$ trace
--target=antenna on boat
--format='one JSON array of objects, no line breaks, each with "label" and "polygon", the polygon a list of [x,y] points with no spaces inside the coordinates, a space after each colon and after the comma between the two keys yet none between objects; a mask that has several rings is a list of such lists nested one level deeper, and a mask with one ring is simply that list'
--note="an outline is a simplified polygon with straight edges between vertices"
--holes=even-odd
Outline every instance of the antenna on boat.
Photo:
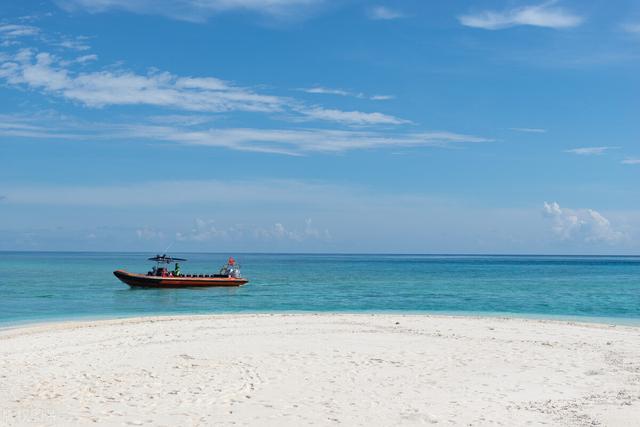
[{"label": "antenna on boat", "polygon": [[174,241],[170,243],[164,251],[165,254],[168,253],[168,252],[171,247],[175,242],[176,241]]}]

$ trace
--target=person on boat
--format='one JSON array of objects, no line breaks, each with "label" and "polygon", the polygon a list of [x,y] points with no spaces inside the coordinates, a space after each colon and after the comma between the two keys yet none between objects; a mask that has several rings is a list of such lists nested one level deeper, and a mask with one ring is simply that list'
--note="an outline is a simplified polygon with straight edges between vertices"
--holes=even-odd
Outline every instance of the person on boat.
[{"label": "person on boat", "polygon": [[173,275],[177,277],[181,276],[181,272],[180,268],[179,263],[176,262],[175,265],[173,273]]},{"label": "person on boat", "polygon": [[238,278],[240,277],[239,270],[239,269],[236,264],[236,262],[233,258],[229,258],[228,262],[220,268],[218,276],[222,276]]}]

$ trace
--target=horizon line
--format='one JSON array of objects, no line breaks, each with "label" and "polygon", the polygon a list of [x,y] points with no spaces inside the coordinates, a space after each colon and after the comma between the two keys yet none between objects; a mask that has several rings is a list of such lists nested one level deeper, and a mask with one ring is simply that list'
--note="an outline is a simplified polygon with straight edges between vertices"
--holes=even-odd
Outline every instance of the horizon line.
[{"label": "horizon line", "polygon": [[[563,254],[559,253],[553,254],[531,253],[441,253],[434,252],[432,253],[390,252],[284,252],[257,252],[235,251],[174,251],[170,253],[183,254],[231,254],[254,255],[323,255],[368,256],[454,256],[478,257],[480,256],[489,257],[640,257],[640,254]],[[98,254],[102,253],[107,254],[153,254],[160,253],[157,251],[128,251],[106,250],[99,251],[83,250],[9,250],[1,249],[0,253],[59,253],[82,254]],[[168,251],[159,251],[165,253]]]}]

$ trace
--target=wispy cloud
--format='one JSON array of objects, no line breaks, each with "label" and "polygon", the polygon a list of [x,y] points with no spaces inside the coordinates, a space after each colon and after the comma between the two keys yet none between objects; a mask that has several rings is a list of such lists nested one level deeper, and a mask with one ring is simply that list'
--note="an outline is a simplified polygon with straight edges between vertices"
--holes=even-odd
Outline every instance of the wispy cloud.
[{"label": "wispy cloud", "polygon": [[68,66],[76,64],[86,64],[98,60],[98,56],[95,54],[89,54],[85,55],[82,55],[78,57],[72,59],[66,60],[61,60],[60,63],[63,66]]},{"label": "wispy cloud", "polygon": [[627,158],[621,161],[622,164],[631,165],[640,165],[640,158]]},{"label": "wispy cloud", "polygon": [[537,128],[515,127],[514,128],[510,128],[510,130],[519,132],[530,133],[545,133],[548,131],[545,129]]},{"label": "wispy cloud", "polygon": [[297,89],[303,92],[313,94],[317,94],[334,95],[348,97],[352,97],[362,99],[368,99],[377,101],[394,99],[394,96],[390,95],[367,95],[361,92],[355,92],[342,89],[330,88],[319,86],[315,86],[308,88],[303,88]]},{"label": "wispy cloud", "polygon": [[197,22],[202,22],[215,15],[227,12],[246,12],[255,13],[281,19],[292,19],[304,17],[314,8],[322,4],[325,0],[183,0],[179,1],[169,0],[55,0],[58,6],[69,12],[84,11],[90,13],[99,13],[114,10],[118,10],[142,14],[161,15],[173,19]]},{"label": "wispy cloud", "polygon": [[377,20],[392,20],[402,18],[405,16],[402,12],[388,7],[382,6],[373,6],[368,11],[368,15],[370,19]]},{"label": "wispy cloud", "polygon": [[497,30],[517,26],[525,25],[558,29],[575,27],[579,25],[584,21],[583,17],[574,13],[559,7],[554,6],[558,1],[549,1],[541,4],[515,8],[502,11],[485,11],[473,14],[462,15],[458,18],[461,24],[470,27],[491,30]]},{"label": "wispy cloud", "polygon": [[609,220],[596,210],[590,209],[573,209],[563,208],[556,202],[548,203],[544,201],[543,210],[544,215],[553,221],[552,230],[560,239],[570,241],[582,241],[587,243],[596,242],[616,243],[626,238],[625,234],[613,228]]},{"label": "wispy cloud", "polygon": [[175,125],[185,127],[191,127],[211,123],[216,121],[216,117],[214,116],[202,114],[203,115],[193,114],[162,114],[148,117],[148,120],[154,124],[171,125]]},{"label": "wispy cloud", "polygon": [[136,235],[139,239],[144,240],[149,240],[164,239],[165,235],[162,231],[146,226],[135,230]]},{"label": "wispy cloud", "polygon": [[47,40],[49,44],[67,49],[81,51],[85,51],[90,49],[91,47],[88,43],[88,37],[82,36],[72,37],[66,36],[62,36],[57,39],[51,39]]},{"label": "wispy cloud", "polygon": [[621,24],[621,29],[629,34],[640,35],[640,22],[637,22],[633,23],[626,23],[622,25]]},{"label": "wispy cloud", "polygon": [[291,155],[303,155],[309,153],[336,153],[354,150],[394,147],[445,147],[452,144],[488,142],[492,140],[486,138],[449,132],[428,132],[391,134],[376,132],[327,130],[323,129],[268,129],[238,128],[194,130],[163,126],[137,126],[122,129],[123,137],[169,141],[182,144],[217,147],[223,147],[236,150],[262,152]]},{"label": "wispy cloud", "polygon": [[32,120],[25,116],[16,116],[0,115],[0,136],[47,139],[90,140],[118,140],[168,142],[178,144],[223,148],[244,151],[260,152],[298,156],[313,153],[337,153],[355,150],[406,147],[448,147],[454,144],[479,143],[490,142],[490,138],[444,131],[434,132],[392,132],[320,129],[309,128],[301,129],[219,128],[206,127],[212,122],[206,116],[170,115],[151,117],[146,124],[98,123],[78,123],[67,117],[63,120],[59,119],[34,116]]},{"label": "wispy cloud", "polygon": [[[90,50],[89,37],[83,36],[69,36],[65,34],[57,33],[47,33],[37,26],[29,24],[0,23],[0,46],[5,47],[14,47],[23,45],[25,41],[35,41],[58,49],[60,48],[68,50],[83,51]],[[36,20],[35,16],[33,19],[23,19],[22,22]]]},{"label": "wispy cloud", "polygon": [[262,94],[250,89],[213,77],[178,76],[167,72],[153,71],[146,74],[140,74],[124,69],[109,68],[91,72],[74,70],[73,64],[81,65],[97,59],[97,55],[86,55],[66,61],[46,52],[38,52],[32,49],[21,49],[11,56],[0,58],[0,78],[9,84],[37,90],[94,108],[118,105],[145,105],[185,111],[217,113],[226,112],[282,113],[296,121],[327,121],[352,126],[398,125],[410,122],[388,114],[377,112],[345,111],[339,109],[308,105],[301,101],[286,97]]},{"label": "wispy cloud", "polygon": [[0,37],[7,38],[21,37],[28,36],[34,36],[40,34],[40,29],[34,26],[29,25],[9,24],[0,24]]},{"label": "wispy cloud", "polygon": [[307,88],[300,88],[299,90],[303,92],[314,94],[328,94],[332,95],[345,96],[364,97],[364,95],[357,93],[352,92],[341,89],[337,89],[327,88],[319,86]]},{"label": "wispy cloud", "polygon": [[87,54],[89,55],[84,55],[74,59],[74,62],[79,63],[85,63],[91,61],[96,61],[98,58],[96,54]]},{"label": "wispy cloud", "polygon": [[[0,114],[0,137],[32,138],[33,139],[67,139],[72,140],[82,138],[87,136],[82,129],[73,126],[73,122],[60,115],[56,115],[53,118],[46,114],[19,115],[15,114]],[[53,124],[49,125],[48,122],[64,120],[65,126],[61,127]]]},{"label": "wispy cloud", "polygon": [[248,89],[238,87],[216,79],[203,79],[183,78],[164,72],[159,72],[143,75],[125,71],[106,71],[73,73],[70,69],[64,67],[56,57],[48,53],[37,53],[27,48],[18,52],[11,61],[6,61],[0,65],[0,77],[13,85],[23,85],[34,89],[38,89],[93,107],[101,107],[111,105],[139,105],[143,104],[195,111],[222,112],[235,110],[268,112],[281,110],[283,102],[282,98],[258,94]]},{"label": "wispy cloud", "polygon": [[253,238],[264,241],[281,241],[285,240],[298,242],[302,242],[308,240],[330,240],[331,236],[328,229],[321,230],[315,227],[311,219],[307,218],[304,222],[304,228],[286,226],[281,222],[277,222],[269,226],[262,226],[238,224],[225,226],[218,224],[214,219],[208,219],[196,218],[193,226],[190,230],[176,232],[175,237],[178,242],[196,242],[227,241],[240,240],[248,238]]},{"label": "wispy cloud", "polygon": [[[141,74],[125,69],[120,65],[105,68],[95,63],[98,55],[88,54],[64,59],[56,55],[27,48],[21,48],[0,58],[0,79],[8,85],[33,90],[92,108],[133,105],[157,107],[166,110],[162,114],[147,110],[143,118],[138,117],[136,126],[120,122],[80,123],[66,117],[62,120],[11,115],[0,116],[0,137],[101,140],[105,138],[168,142],[184,144],[218,147],[236,150],[294,155],[323,152],[330,153],[388,147],[441,147],[459,143],[487,142],[492,139],[477,136],[447,132],[390,130],[413,122],[387,113],[344,110],[309,104],[295,98],[264,94],[216,77],[181,76],[156,70]],[[287,120],[287,125],[267,126],[263,128],[211,126],[217,117],[208,113],[227,113],[246,112],[266,114],[270,120]],[[330,89],[318,86],[305,91],[343,96],[367,97],[362,94],[340,89]],[[343,129],[320,129],[315,126],[296,128],[302,122],[334,123]],[[369,99],[388,99],[388,96],[378,95]]]},{"label": "wispy cloud", "polygon": [[232,233],[228,230],[224,229],[217,225],[214,220],[205,220],[200,218],[196,218],[193,226],[190,230],[177,232],[175,236],[177,241],[205,242],[215,240],[222,238],[228,238]]},{"label": "wispy cloud", "polygon": [[268,240],[290,240],[300,242],[307,240],[331,240],[331,235],[328,229],[321,230],[315,227],[311,219],[307,218],[303,229],[295,228],[291,229],[286,227],[281,223],[275,223],[272,227],[266,228],[256,228],[253,232],[257,238]]},{"label": "wispy cloud", "polygon": [[568,153],[585,156],[601,155],[605,153],[606,151],[619,148],[620,147],[604,146],[597,147],[583,147],[565,150],[566,153]]},{"label": "wispy cloud", "polygon": [[362,126],[373,125],[398,125],[411,123],[411,122],[394,116],[376,112],[372,113],[368,113],[357,111],[347,111],[317,107],[313,108],[306,108],[299,110],[303,115],[310,119],[334,122],[352,125]]},{"label": "wispy cloud", "polygon": [[368,98],[372,100],[381,101],[395,99],[395,96],[391,95],[373,95]]}]

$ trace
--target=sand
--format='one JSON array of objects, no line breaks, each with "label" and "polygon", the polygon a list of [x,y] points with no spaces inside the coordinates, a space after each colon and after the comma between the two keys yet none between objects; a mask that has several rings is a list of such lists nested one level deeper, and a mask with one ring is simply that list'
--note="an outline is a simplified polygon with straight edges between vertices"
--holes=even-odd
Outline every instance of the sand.
[{"label": "sand", "polygon": [[581,425],[640,426],[640,328],[538,320],[379,314],[262,314],[143,318],[38,325],[0,331],[0,425],[142,425],[165,426],[220,425],[430,425]]}]

